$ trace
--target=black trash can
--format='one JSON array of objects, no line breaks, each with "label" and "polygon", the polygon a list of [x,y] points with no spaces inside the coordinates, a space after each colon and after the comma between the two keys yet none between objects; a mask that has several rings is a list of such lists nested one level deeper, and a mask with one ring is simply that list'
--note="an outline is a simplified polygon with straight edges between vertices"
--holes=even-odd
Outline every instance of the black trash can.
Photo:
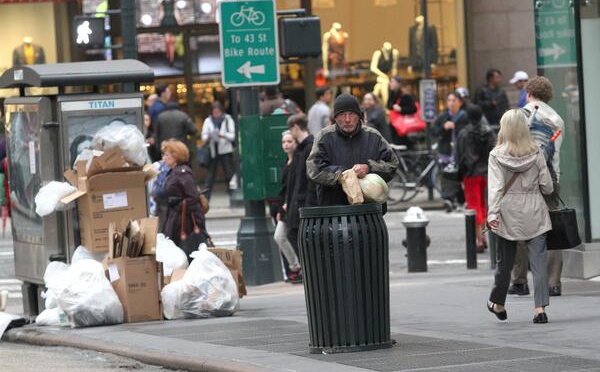
[{"label": "black trash can", "polygon": [[382,216],[382,204],[364,204],[355,206],[312,207],[300,209],[301,223],[299,233],[299,244],[302,264],[309,328],[311,353],[335,353],[360,351],[391,347],[389,297],[389,276],[388,231]]}]

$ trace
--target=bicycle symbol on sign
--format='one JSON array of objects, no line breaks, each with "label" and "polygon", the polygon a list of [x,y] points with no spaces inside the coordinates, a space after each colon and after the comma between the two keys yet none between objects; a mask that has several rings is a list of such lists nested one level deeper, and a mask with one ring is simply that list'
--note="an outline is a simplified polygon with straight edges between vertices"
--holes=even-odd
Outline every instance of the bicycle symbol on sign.
[{"label": "bicycle symbol on sign", "polygon": [[230,20],[231,24],[236,27],[242,26],[246,22],[252,25],[259,26],[263,25],[266,19],[264,13],[260,11],[254,11],[253,7],[249,7],[241,6],[240,12],[236,12],[231,15]]}]

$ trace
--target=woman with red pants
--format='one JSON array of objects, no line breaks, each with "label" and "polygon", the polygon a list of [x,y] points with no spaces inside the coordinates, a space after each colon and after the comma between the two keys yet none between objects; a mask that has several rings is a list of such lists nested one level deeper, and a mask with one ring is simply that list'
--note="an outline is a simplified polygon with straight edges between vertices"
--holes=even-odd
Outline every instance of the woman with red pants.
[{"label": "woman with red pants", "polygon": [[476,222],[477,252],[482,253],[487,245],[483,231],[487,215],[486,200],[487,178],[488,159],[490,151],[494,148],[496,141],[496,137],[492,129],[486,124],[482,123],[482,112],[480,107],[475,105],[468,105],[467,109],[468,125],[458,134],[456,152],[459,169],[459,174],[463,175],[464,191],[467,208],[476,211]]}]

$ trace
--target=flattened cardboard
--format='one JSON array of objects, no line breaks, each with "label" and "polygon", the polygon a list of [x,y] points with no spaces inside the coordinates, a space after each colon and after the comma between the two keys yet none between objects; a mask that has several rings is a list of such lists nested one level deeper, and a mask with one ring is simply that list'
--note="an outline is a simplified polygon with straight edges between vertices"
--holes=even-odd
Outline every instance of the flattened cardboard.
[{"label": "flattened cardboard", "polygon": [[158,230],[158,217],[148,217],[140,220],[140,227],[144,235],[144,241],[142,255],[156,254],[156,241]]},{"label": "flattened cardboard", "polygon": [[216,255],[225,265],[230,271],[233,277],[236,282],[238,289],[238,293],[240,298],[247,294],[242,269],[242,256],[243,252],[239,250],[235,249],[219,248],[209,248],[208,250],[212,253]]},{"label": "flattened cardboard", "polygon": [[[110,274],[109,279],[123,306],[125,322],[137,322],[157,320],[162,319],[162,313],[160,307],[160,297],[158,285],[158,276],[159,272],[157,263],[154,256],[141,256],[143,257],[131,258],[123,257],[105,260],[105,267]],[[115,269],[119,273],[115,276]]]},{"label": "flattened cardboard", "polygon": [[92,159],[91,164],[87,172],[87,176],[90,177],[101,172],[114,169],[121,168],[126,166],[126,161],[120,148],[116,147],[111,149],[106,150],[103,154]]}]

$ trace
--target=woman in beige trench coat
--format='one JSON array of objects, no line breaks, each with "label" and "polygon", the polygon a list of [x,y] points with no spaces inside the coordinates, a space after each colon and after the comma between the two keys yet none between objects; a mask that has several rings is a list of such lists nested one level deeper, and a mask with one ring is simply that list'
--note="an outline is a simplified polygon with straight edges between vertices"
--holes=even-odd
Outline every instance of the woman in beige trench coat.
[{"label": "woman in beige trench coat", "polygon": [[489,210],[487,222],[489,227],[497,236],[497,266],[494,279],[494,283],[487,306],[489,311],[495,314],[499,320],[504,320],[508,317],[504,306],[510,281],[510,274],[515,258],[517,241],[525,241],[528,246],[528,253],[534,281],[534,323],[547,323],[548,319],[544,309],[549,304],[546,242],[546,232],[552,229],[547,207],[542,194],[550,194],[553,190],[551,177],[543,153],[530,136],[526,115],[514,108],[503,115],[497,145],[490,154],[488,166],[488,200]]}]

